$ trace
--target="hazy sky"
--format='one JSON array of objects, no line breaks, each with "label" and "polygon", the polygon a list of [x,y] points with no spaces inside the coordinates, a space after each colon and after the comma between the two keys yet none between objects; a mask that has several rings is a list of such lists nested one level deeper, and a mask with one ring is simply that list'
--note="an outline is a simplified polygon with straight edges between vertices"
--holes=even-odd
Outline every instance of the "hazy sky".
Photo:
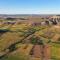
[{"label": "hazy sky", "polygon": [[60,14],[60,0],[0,0],[0,14]]}]

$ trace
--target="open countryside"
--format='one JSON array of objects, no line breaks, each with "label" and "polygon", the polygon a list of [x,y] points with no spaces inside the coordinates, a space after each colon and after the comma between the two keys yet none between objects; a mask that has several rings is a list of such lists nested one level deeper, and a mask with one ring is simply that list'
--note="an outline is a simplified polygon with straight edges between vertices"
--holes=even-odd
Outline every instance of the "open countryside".
[{"label": "open countryside", "polygon": [[38,15],[39,16],[35,15],[33,15],[27,16],[29,15],[25,16],[27,15],[21,17],[20,15],[20,17],[14,16],[7,16],[9,15],[0,17],[0,60],[12,60],[10,59],[15,60],[29,60],[27,59],[32,60],[60,60],[60,16],[58,15],[52,15],[46,16],[42,15],[44,16]]}]

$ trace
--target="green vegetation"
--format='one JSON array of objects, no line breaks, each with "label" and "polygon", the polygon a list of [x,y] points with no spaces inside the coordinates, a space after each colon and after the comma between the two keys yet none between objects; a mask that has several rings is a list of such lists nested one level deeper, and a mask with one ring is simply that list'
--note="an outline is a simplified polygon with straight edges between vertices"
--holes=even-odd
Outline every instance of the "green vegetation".
[{"label": "green vegetation", "polygon": [[60,44],[52,43],[51,46],[52,44],[51,53],[51,58],[54,60],[55,59],[56,60],[60,60]]},{"label": "green vegetation", "polygon": [[14,55],[10,56],[7,56],[1,59],[2,60],[26,60],[31,59],[27,56],[21,55]]}]

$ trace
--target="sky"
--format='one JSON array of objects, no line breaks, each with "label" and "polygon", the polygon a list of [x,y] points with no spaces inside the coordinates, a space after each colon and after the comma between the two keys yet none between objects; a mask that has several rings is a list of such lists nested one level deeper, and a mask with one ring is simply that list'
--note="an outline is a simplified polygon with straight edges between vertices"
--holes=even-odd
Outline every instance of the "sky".
[{"label": "sky", "polygon": [[0,0],[0,14],[60,14],[60,0]]}]

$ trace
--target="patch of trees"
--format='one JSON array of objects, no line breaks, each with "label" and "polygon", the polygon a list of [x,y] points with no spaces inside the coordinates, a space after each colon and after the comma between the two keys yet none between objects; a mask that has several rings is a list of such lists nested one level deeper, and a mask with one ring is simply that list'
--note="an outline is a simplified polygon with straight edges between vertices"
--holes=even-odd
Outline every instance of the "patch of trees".
[{"label": "patch of trees", "polygon": [[16,50],[15,44],[11,44],[13,45],[9,46],[8,50],[9,48],[9,52],[11,52],[15,50]]},{"label": "patch of trees", "polygon": [[31,43],[34,44],[43,45],[44,43],[42,42],[44,41],[39,38],[37,36],[36,38],[32,37],[31,39]]},{"label": "patch of trees", "polygon": [[10,17],[6,18],[6,20],[15,20],[17,18],[13,18]]},{"label": "patch of trees", "polygon": [[21,20],[28,20],[25,18],[18,18]]},{"label": "patch of trees", "polygon": [[19,18],[7,17],[6,20],[18,20],[16,19],[23,20],[29,20],[25,18]]},{"label": "patch of trees", "polygon": [[0,33],[4,33],[10,31],[7,29],[0,29]]}]

